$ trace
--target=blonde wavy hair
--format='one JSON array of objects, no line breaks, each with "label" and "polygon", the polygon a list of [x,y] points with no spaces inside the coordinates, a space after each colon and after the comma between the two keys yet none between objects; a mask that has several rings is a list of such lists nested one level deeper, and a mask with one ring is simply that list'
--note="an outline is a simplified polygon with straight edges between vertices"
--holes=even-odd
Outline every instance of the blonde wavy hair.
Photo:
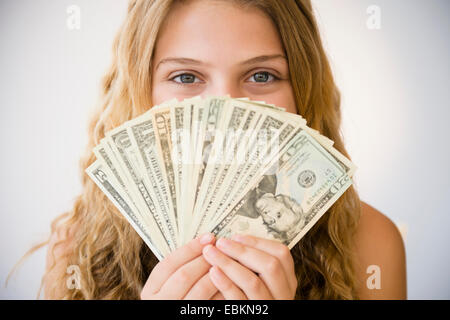
[{"label": "blonde wavy hair", "polygon": [[[101,100],[89,124],[89,139],[85,153],[81,160],[82,193],[77,197],[72,210],[56,218],[51,225],[52,234],[61,231],[65,234],[50,252],[54,258],[56,249],[69,243],[71,250],[65,251],[47,270],[42,279],[49,296],[64,299],[139,299],[143,286],[153,268],[158,261],[131,226],[95,184],[83,171],[96,160],[92,150],[109,130],[143,113],[151,106],[151,76],[150,67],[159,29],[173,4],[179,0],[131,0],[128,6],[128,14],[114,41],[112,63],[102,81]],[[265,12],[275,23],[285,49],[290,71],[290,76],[298,112],[308,121],[308,125],[335,141],[335,148],[348,157],[340,131],[341,116],[340,105],[340,94],[335,84],[328,60],[323,48],[310,0],[281,1],[277,0],[232,0],[243,7],[255,7]],[[360,199],[352,186],[328,211],[291,251],[296,264],[296,273],[299,284],[295,299],[357,299],[357,283],[355,273],[355,257],[353,247],[353,237],[360,217]],[[81,289],[71,289],[66,285],[67,277],[66,269],[71,265],[78,265],[80,272]],[[57,269],[58,277],[50,283],[45,281],[46,277]],[[49,240],[30,249],[26,256],[49,243]],[[69,233],[72,229],[76,230],[69,239]]]}]

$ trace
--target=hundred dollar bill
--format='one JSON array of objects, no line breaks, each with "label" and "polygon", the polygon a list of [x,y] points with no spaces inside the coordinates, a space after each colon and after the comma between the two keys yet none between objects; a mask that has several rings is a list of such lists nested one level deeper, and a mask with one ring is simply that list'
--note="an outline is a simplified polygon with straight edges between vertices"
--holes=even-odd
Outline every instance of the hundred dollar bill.
[{"label": "hundred dollar bill", "polygon": [[114,179],[110,170],[102,165],[100,162],[96,161],[86,169],[86,172],[90,177],[117,208],[120,212],[127,220],[159,260],[162,260],[167,253],[167,250],[162,251],[156,246],[152,240],[157,234],[151,230],[141,222],[126,199],[123,198],[120,191],[119,192],[112,182]]},{"label": "hundred dollar bill", "polygon": [[291,249],[344,192],[353,183],[344,168],[317,142],[307,133],[301,129],[288,143],[276,162],[272,163],[279,169],[275,170],[268,169],[268,174],[262,175],[254,185],[246,192],[244,197],[232,206],[232,210],[213,228],[213,233],[220,237],[229,237],[236,233],[243,233],[265,238],[280,240]]}]

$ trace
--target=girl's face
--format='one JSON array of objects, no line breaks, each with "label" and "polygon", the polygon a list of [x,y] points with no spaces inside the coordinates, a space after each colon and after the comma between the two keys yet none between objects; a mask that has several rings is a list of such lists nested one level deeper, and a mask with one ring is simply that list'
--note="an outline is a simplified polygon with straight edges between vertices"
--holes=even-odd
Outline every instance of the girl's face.
[{"label": "girl's face", "polygon": [[173,98],[182,99],[199,95],[203,97],[210,95],[229,95],[234,98],[247,97],[284,107],[290,112],[296,113],[293,91],[289,78],[288,64],[279,35],[271,19],[257,9],[243,9],[227,1],[197,0],[174,6],[160,30],[152,62],[152,101],[156,105]]}]

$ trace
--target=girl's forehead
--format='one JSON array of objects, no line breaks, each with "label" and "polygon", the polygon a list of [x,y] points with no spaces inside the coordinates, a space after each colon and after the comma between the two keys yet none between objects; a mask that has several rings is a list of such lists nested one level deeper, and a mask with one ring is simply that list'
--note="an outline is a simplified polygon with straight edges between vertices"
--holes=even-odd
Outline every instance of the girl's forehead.
[{"label": "girl's forehead", "polygon": [[284,52],[278,32],[272,20],[262,11],[256,8],[244,9],[236,5],[231,1],[218,1],[200,0],[198,1],[189,1],[185,4],[176,4],[170,11],[159,32],[156,48],[156,52],[165,55],[178,55],[182,52],[183,56],[190,55],[194,58],[205,60],[212,55],[216,56],[231,57],[237,60],[244,60],[258,55],[282,53]]}]

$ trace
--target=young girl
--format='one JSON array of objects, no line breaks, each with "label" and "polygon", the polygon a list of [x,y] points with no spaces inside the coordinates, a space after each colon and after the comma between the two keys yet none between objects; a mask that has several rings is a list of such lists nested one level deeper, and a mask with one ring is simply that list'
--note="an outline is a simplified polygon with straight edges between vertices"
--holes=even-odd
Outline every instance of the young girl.
[{"label": "young girl", "polygon": [[[247,97],[284,107],[290,112],[301,114],[310,126],[333,140],[337,149],[348,157],[340,135],[340,96],[332,75],[309,0],[132,0],[129,4],[127,17],[115,40],[112,65],[103,80],[102,102],[90,123],[89,140],[81,165],[83,191],[76,201],[72,210],[57,218],[52,225],[52,235],[48,242],[47,270],[43,280],[45,297],[52,299],[337,299],[406,299],[406,279],[405,252],[401,237],[394,224],[377,210],[361,202],[353,186],[340,198],[291,251],[280,242],[245,236],[236,236],[233,240],[215,239],[210,233],[196,238],[159,262],[131,226],[83,171],[96,159],[92,151],[109,130],[145,112],[151,106],[173,98],[182,99],[199,95],[229,95],[233,97]],[[71,265],[79,266],[79,288],[68,287],[66,269]],[[373,274],[366,270],[379,270]]]}]

